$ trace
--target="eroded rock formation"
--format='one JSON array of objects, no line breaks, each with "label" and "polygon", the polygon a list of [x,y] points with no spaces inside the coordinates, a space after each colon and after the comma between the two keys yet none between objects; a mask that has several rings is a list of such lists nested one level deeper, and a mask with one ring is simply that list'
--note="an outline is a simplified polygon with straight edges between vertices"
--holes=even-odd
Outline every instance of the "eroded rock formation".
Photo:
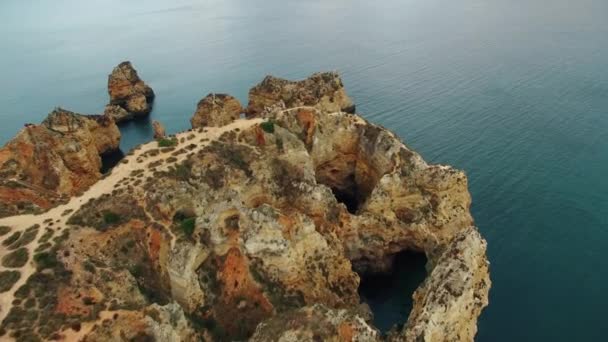
[{"label": "eroded rock formation", "polygon": [[[0,294],[1,332],[11,337],[110,340],[119,338],[170,341],[208,340],[297,341],[333,340],[340,341],[471,341],[475,335],[477,318],[487,303],[490,284],[485,242],[473,224],[466,175],[452,167],[427,164],[419,155],[402,144],[394,134],[355,115],[326,109],[315,100],[312,107],[289,101],[289,109],[283,100],[257,113],[264,117],[184,132],[171,139],[175,146],[161,148],[156,141],[140,146],[82,196],[39,216],[0,218],[0,225],[34,238],[7,237],[2,242],[8,249],[0,252],[0,260],[16,260],[11,252],[25,247],[25,257],[37,267],[20,266],[18,279]],[[371,272],[391,272],[394,255],[405,250],[424,252],[429,260],[427,278],[414,294],[414,308],[404,326],[385,336],[375,329],[357,291],[361,276]],[[315,95],[326,99],[326,91]]]},{"label": "eroded rock formation", "polygon": [[208,95],[199,101],[196,112],[192,115],[191,122],[192,128],[197,128],[211,126],[221,126],[229,124],[240,117],[240,114],[244,111],[239,101],[235,98],[226,94],[212,94],[214,93]]},{"label": "eroded rock formation", "polygon": [[101,154],[117,149],[120,141],[120,132],[111,117],[96,115],[81,115],[57,107],[39,126],[29,124],[0,150],[0,217],[44,210],[60,202],[62,198],[72,196],[84,190],[100,178]]},{"label": "eroded rock formation", "polygon": [[166,136],[166,132],[164,127],[159,121],[153,120],[152,123],[154,133],[153,135],[154,139],[164,138]]},{"label": "eroded rock formation", "polygon": [[155,95],[152,89],[140,79],[137,72],[133,67],[129,61],[124,61],[114,68],[108,79],[108,91],[110,98],[110,102],[106,109],[106,114],[110,115],[118,122],[125,121],[137,116],[144,116],[150,113]]},{"label": "eroded rock formation", "polygon": [[325,112],[330,112],[341,111],[349,113],[355,113],[355,105],[346,93],[340,76],[334,72],[326,72],[324,73],[315,73],[305,80],[297,81],[291,81],[271,76],[267,76],[264,80],[249,91],[249,103],[247,109],[247,113],[248,117],[255,117],[261,115],[265,108],[271,107],[281,101],[288,108],[292,108],[300,106],[311,106]]}]

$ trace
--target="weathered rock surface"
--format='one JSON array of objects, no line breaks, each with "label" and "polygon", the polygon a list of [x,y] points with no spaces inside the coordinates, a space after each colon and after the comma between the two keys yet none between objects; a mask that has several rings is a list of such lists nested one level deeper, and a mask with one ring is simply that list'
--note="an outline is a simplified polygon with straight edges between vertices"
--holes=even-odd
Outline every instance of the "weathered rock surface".
[{"label": "weathered rock surface", "polygon": [[153,120],[152,123],[154,134],[153,135],[154,139],[164,138],[166,136],[166,132],[164,126],[159,122],[155,120]]},{"label": "weathered rock surface", "polygon": [[332,309],[320,304],[315,305],[292,311],[265,321],[258,326],[250,341],[260,342],[273,341],[358,341],[362,342],[379,340],[380,336],[379,332],[369,325],[362,316],[352,310],[342,309]]},{"label": "weathered rock surface", "polygon": [[290,81],[272,76],[268,76],[259,84],[250,90],[249,95],[249,103],[247,109],[247,113],[248,117],[253,117],[260,116],[265,108],[271,107],[281,101],[287,108],[292,108],[300,106],[311,106],[325,112],[332,112],[343,111],[349,113],[355,113],[355,106],[352,101],[346,93],[341,78],[337,73],[331,72],[324,73],[315,73],[305,80],[297,81]]},{"label": "weathered rock surface", "polygon": [[104,113],[104,115],[108,116],[113,118],[116,123],[118,123],[130,120],[134,117],[133,114],[128,112],[123,108],[117,105],[108,104],[105,108]]},{"label": "weathered rock surface", "polygon": [[60,202],[63,196],[71,196],[81,192],[100,178],[101,154],[117,149],[120,141],[120,133],[112,118],[106,116],[77,114],[57,107],[40,125],[28,125],[0,150],[0,217],[30,212],[37,212],[47,209]]},{"label": "weathered rock surface", "polygon": [[[130,62],[126,61],[119,64],[108,77],[108,91],[110,98],[110,104],[106,109],[106,113],[114,117],[117,122],[128,120],[136,116],[144,116],[150,113],[155,95],[152,89],[140,79],[137,72],[133,67]],[[122,111],[114,106],[118,106],[124,110]]]},{"label": "weathered rock surface", "polygon": [[[470,201],[465,174],[448,166],[430,165],[387,130],[337,108],[335,113],[313,106],[284,109],[285,103],[273,104],[260,112],[264,118],[237,120],[226,125],[181,133],[174,138],[176,146],[159,149],[156,141],[141,146],[81,197],[40,216],[0,218],[0,226],[10,226],[11,232],[50,231],[56,239],[30,241],[27,248],[37,270],[22,267],[20,281],[0,296],[0,304],[8,303],[10,313],[0,307],[1,332],[14,337],[81,337],[88,341],[123,339],[154,339],[162,341],[227,340],[278,341],[473,341],[477,318],[487,304],[490,284],[485,242],[478,232],[469,211]],[[357,293],[361,274],[392,271],[394,255],[407,249],[426,253],[428,277],[413,295],[414,307],[404,327],[385,336],[375,329]],[[9,252],[0,250],[0,260]]]},{"label": "weathered rock surface", "polygon": [[215,126],[217,127],[226,125],[238,119],[243,111],[243,109],[239,101],[235,98],[226,94],[212,94],[214,93],[208,95],[199,101],[196,112],[192,115],[191,122],[192,128],[197,128],[211,126]]}]

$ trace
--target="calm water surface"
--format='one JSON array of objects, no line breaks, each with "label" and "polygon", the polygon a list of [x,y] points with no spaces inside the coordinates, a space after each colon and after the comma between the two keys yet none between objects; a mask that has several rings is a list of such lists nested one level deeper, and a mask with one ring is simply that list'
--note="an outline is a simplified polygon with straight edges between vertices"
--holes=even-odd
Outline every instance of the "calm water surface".
[{"label": "calm water surface", "polygon": [[[605,313],[608,307],[608,257],[608,0],[386,0],[382,1],[336,0],[207,0],[148,1],[4,0],[0,2],[0,143],[4,143],[27,122],[39,122],[55,105],[83,113],[100,113],[108,99],[106,89],[107,74],[121,61],[129,58],[158,95],[151,118],[161,120],[173,132],[187,128],[197,101],[209,92],[228,92],[245,101],[248,88],[269,73],[289,78],[302,78],[318,70],[339,70],[362,115],[397,132],[411,146],[432,162],[451,164],[467,172],[474,201],[472,208],[477,224],[488,241],[493,284],[489,306],[480,318],[478,341],[597,341],[606,339]],[[123,150],[150,139],[149,121],[123,126]]]}]

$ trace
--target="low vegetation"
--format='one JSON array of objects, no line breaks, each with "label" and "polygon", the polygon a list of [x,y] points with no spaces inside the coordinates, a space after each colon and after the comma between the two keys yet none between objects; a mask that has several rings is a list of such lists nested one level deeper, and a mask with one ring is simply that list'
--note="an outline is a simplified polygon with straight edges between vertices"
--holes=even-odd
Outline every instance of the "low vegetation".
[{"label": "low vegetation", "polygon": [[180,228],[181,230],[185,235],[190,237],[193,233],[195,228],[195,223],[196,219],[195,217],[191,217],[183,220],[180,224]]},{"label": "low vegetation", "polygon": [[3,267],[12,268],[18,268],[22,267],[27,263],[28,259],[28,250],[25,248],[20,248],[8,254],[3,257],[1,262]]},{"label": "low vegetation", "polygon": [[10,271],[4,271],[0,272],[0,293],[8,291],[12,288],[15,283],[19,280],[20,276],[20,272],[12,270]]},{"label": "low vegetation", "polygon": [[16,241],[21,237],[21,233],[22,232],[18,231],[16,232],[15,232],[3,241],[2,243],[4,246],[8,246],[12,244]]},{"label": "low vegetation", "polygon": [[261,123],[260,126],[266,133],[274,133],[275,130],[274,123],[273,121],[268,121]]},{"label": "low vegetation", "polygon": [[6,234],[10,232],[11,228],[7,226],[0,226],[0,236],[6,235]]},{"label": "low vegetation", "polygon": [[159,148],[160,147],[172,147],[176,145],[178,143],[176,138],[161,138],[157,140]]},{"label": "low vegetation", "polygon": [[120,222],[120,216],[117,214],[110,211],[106,211],[104,212],[103,213],[103,220],[105,224],[110,225]]},{"label": "low vegetation", "polygon": [[58,262],[56,258],[55,253],[49,252],[43,252],[35,255],[34,256],[34,260],[36,264],[37,269],[40,270],[50,268],[54,268],[58,263]]}]

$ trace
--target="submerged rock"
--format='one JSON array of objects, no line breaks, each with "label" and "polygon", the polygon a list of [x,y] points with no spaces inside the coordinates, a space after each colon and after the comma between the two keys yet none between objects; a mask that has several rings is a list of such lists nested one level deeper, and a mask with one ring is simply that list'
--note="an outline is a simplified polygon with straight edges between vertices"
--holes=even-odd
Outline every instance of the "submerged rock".
[{"label": "submerged rock", "polygon": [[29,124],[0,150],[0,217],[30,212],[37,212],[47,209],[60,202],[64,196],[72,196],[82,191],[101,178],[101,154],[117,149],[120,141],[120,132],[111,117],[96,115],[83,115],[57,108],[39,125]]},{"label": "submerged rock", "polygon": [[[139,78],[137,71],[133,67],[129,61],[124,61],[114,68],[108,79],[108,91],[110,98],[109,108],[106,108],[106,113],[114,117],[117,122],[124,121],[136,116],[144,116],[150,113],[152,109],[152,102],[155,96],[153,90]],[[113,105],[122,108],[124,111],[112,106]]]},{"label": "submerged rock", "polygon": [[275,105],[279,102],[282,102],[286,108],[292,108],[300,106],[311,106],[328,113],[342,111],[349,113],[355,113],[355,106],[352,101],[346,93],[340,76],[334,72],[326,72],[324,73],[315,73],[305,80],[297,81],[290,81],[272,76],[268,76],[259,84],[252,88],[249,92],[249,103],[247,109],[247,113],[249,117],[255,117],[261,115],[265,108]]},{"label": "submerged rock", "polygon": [[217,127],[229,124],[240,117],[240,114],[244,111],[239,101],[235,98],[226,94],[215,94],[211,93],[199,101],[196,112],[192,115],[191,122],[192,128],[197,128],[211,126],[215,126]]},{"label": "submerged rock", "polygon": [[[489,280],[486,244],[475,227],[469,208],[471,201],[464,173],[447,166],[429,165],[388,130],[333,107],[328,109],[318,101],[309,106],[287,109],[283,100],[261,110],[257,119],[235,121],[225,125],[181,133],[171,140],[175,146],[160,147],[157,141],[140,146],[90,191],[83,193],[78,202],[23,220],[8,218],[0,223],[20,232],[35,223],[58,222],[66,236],[45,247],[54,259],[37,258],[38,270],[23,268],[26,290],[13,289],[1,295],[3,303],[13,303],[10,312],[0,311],[1,329],[9,334],[45,320],[54,324],[29,330],[45,339],[56,334],[68,338],[73,319],[85,340],[137,339],[225,341],[229,340],[278,341],[342,340],[347,341],[473,341],[477,318],[488,302]],[[428,276],[413,295],[413,310],[404,326],[384,336],[374,328],[367,310],[362,306],[358,291],[361,274],[392,271],[395,254],[408,250],[426,253]],[[58,304],[34,310],[41,320],[19,320],[22,306],[13,300],[18,294],[23,301],[30,299]],[[40,281],[46,285],[42,298],[37,291]],[[66,133],[71,125],[52,125]],[[59,221],[56,212],[67,213]]]}]

